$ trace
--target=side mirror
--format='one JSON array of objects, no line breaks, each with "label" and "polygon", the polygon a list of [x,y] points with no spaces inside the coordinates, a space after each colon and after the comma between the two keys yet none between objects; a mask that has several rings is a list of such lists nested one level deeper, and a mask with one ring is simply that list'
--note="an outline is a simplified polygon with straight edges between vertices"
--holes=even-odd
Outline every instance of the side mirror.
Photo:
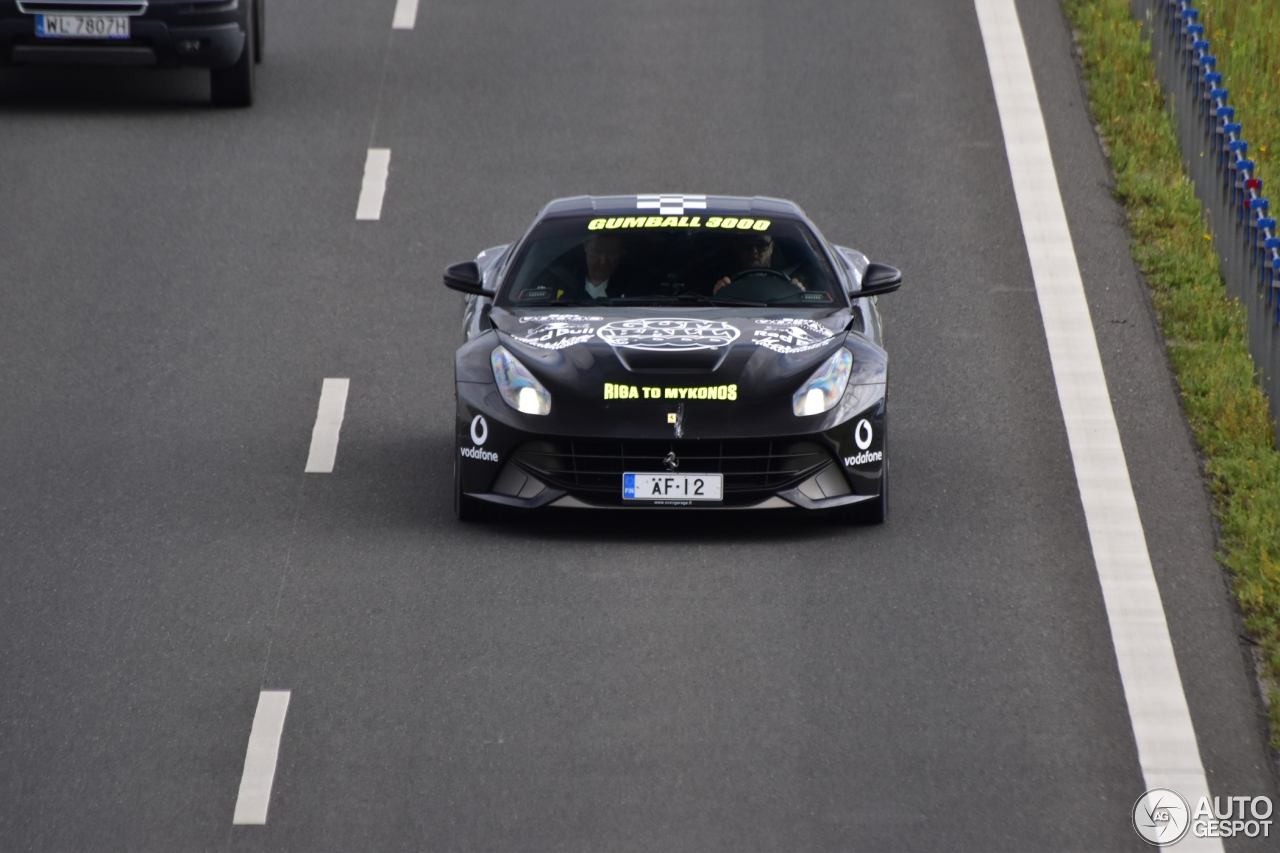
[{"label": "side mirror", "polygon": [[483,286],[482,279],[478,265],[472,260],[451,265],[445,269],[443,280],[446,287],[453,290],[472,295],[481,296],[492,296],[493,292],[486,290]]},{"label": "side mirror", "polygon": [[902,284],[902,273],[897,268],[883,264],[875,263],[870,263],[864,272],[861,283],[861,289],[853,296],[858,297],[866,297],[878,295],[898,290]]}]

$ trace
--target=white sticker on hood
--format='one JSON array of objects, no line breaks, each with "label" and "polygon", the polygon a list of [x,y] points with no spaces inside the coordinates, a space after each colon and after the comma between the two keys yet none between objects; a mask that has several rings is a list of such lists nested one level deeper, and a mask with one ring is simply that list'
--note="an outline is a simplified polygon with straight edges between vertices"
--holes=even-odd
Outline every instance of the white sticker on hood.
[{"label": "white sticker on hood", "polygon": [[610,346],[631,349],[658,351],[683,351],[717,349],[727,346],[740,336],[740,331],[732,325],[721,321],[684,318],[639,318],[611,322],[599,328],[596,334]]},{"label": "white sticker on hood", "polygon": [[538,323],[518,335],[512,335],[515,340],[530,346],[544,349],[557,350],[583,343],[591,339],[595,333],[595,323],[603,319],[603,317],[572,314],[552,314],[520,318],[520,323]]},{"label": "white sticker on hood", "polygon": [[798,318],[787,318],[783,319],[763,319],[754,321],[764,327],[753,331],[753,343],[782,354],[798,353],[815,349],[824,345],[835,335],[832,331],[816,321]]}]

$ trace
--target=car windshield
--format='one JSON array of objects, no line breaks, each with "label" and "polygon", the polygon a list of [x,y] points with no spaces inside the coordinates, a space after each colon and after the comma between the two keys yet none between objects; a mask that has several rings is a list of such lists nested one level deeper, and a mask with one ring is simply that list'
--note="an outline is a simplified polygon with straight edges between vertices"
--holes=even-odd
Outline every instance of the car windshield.
[{"label": "car windshield", "polygon": [[829,307],[848,303],[815,235],[799,220],[745,218],[713,213],[703,216],[571,217],[540,222],[524,243],[507,276],[497,301],[500,306],[517,308],[544,305],[611,305],[710,304],[765,306],[779,304]]}]

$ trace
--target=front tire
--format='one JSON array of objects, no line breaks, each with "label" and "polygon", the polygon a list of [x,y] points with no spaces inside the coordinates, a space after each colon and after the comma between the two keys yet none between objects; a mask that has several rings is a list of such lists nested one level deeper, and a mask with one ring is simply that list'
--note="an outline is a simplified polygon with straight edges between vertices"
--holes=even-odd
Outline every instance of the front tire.
[{"label": "front tire", "polygon": [[256,46],[258,42],[258,2],[254,2],[245,18],[246,36],[243,50],[237,62],[228,68],[210,70],[211,102],[217,107],[247,107],[252,105],[253,99]]},{"label": "front tire", "polygon": [[861,523],[865,525],[876,525],[883,524],[887,518],[888,505],[887,496],[889,478],[888,471],[888,464],[887,460],[883,463],[879,497],[875,500],[861,504],[862,512]]},{"label": "front tire", "polygon": [[265,28],[265,10],[266,0],[259,0],[255,3],[256,21],[255,19],[254,60],[256,64],[262,64],[264,54]]},{"label": "front tire", "polygon": [[463,493],[460,460],[460,454],[455,452],[453,465],[454,479],[453,501],[455,516],[459,521],[466,523],[475,523],[485,521],[492,517],[492,510],[490,504],[468,496]]},{"label": "front tire", "polygon": [[879,525],[884,523],[887,517],[888,465],[886,460],[882,469],[879,495],[875,499],[863,501],[843,507],[839,510],[845,522],[854,525]]}]

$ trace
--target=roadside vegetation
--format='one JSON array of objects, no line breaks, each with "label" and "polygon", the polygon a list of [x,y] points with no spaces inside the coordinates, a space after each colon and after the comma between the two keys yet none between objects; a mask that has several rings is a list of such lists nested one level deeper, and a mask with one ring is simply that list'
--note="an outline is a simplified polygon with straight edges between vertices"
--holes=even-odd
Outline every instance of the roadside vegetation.
[{"label": "roadside vegetation", "polygon": [[1218,61],[1218,69],[1223,72],[1223,85],[1229,88],[1231,101],[1237,108],[1237,121],[1243,121],[1245,137],[1250,144],[1250,155],[1257,163],[1257,176],[1264,180],[1264,186],[1274,192],[1278,188],[1269,180],[1275,176],[1271,152],[1280,135],[1280,5],[1271,0],[1201,0],[1196,5]]},{"label": "roadside vegetation", "polygon": [[[1156,75],[1149,44],[1131,15],[1128,0],[1063,0],[1074,29],[1093,111],[1116,178],[1116,194],[1127,210],[1132,252],[1149,285],[1190,422],[1201,452],[1222,530],[1218,558],[1234,575],[1234,586],[1248,629],[1260,649],[1268,688],[1273,748],[1280,748],[1280,597],[1280,460],[1268,404],[1255,380],[1255,366],[1248,351],[1245,309],[1226,296],[1210,234],[1192,185],[1183,172],[1177,138]],[[1280,127],[1280,9],[1272,0],[1216,0],[1199,6],[1240,120],[1259,160],[1259,173],[1269,189],[1267,152]]]}]

